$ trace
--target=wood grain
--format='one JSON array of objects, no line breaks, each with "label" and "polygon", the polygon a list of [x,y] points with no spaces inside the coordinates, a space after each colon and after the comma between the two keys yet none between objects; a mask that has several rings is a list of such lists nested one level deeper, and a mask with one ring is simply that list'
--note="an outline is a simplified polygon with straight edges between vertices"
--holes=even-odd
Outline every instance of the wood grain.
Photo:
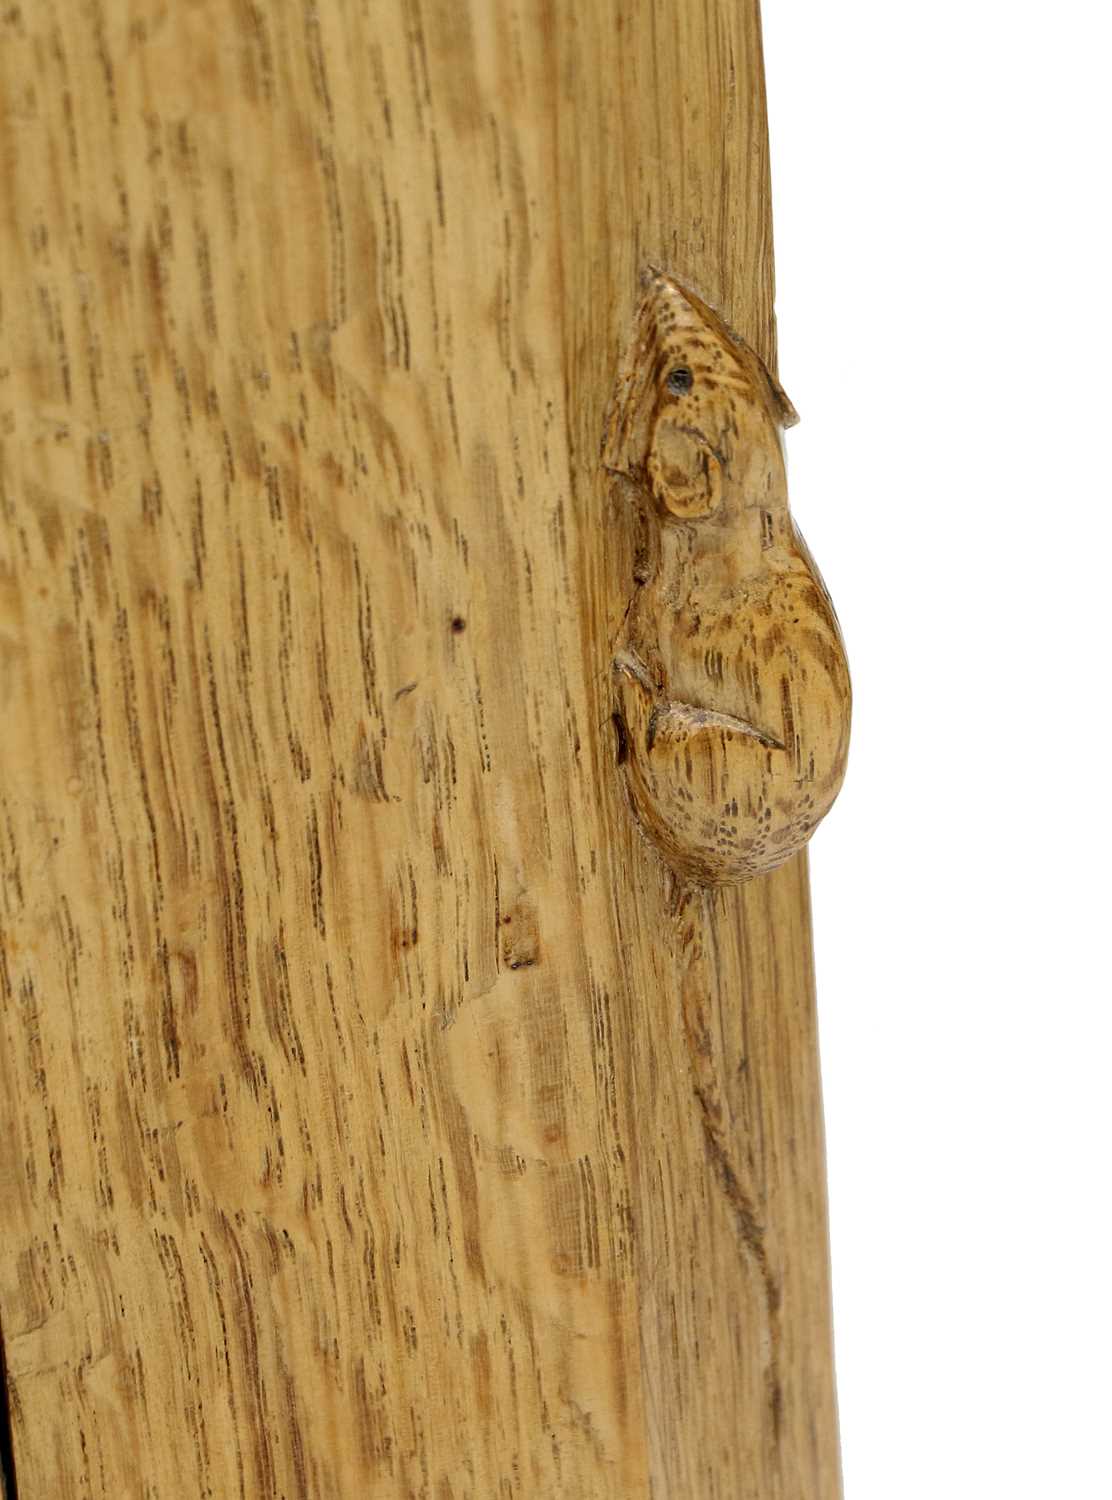
[{"label": "wood grain", "polygon": [[1,1317],[21,1500],[36,1496],[717,1497],[834,1497],[839,1494],[806,862],[802,857],[741,889],[696,895],[677,884],[628,819],[615,767],[608,668],[632,580],[636,529],[600,472],[601,422],[648,262],[666,267],[711,300],[774,368],[767,160],[757,4],[391,0],[323,4],[40,0],[1,18],[0,673]]}]

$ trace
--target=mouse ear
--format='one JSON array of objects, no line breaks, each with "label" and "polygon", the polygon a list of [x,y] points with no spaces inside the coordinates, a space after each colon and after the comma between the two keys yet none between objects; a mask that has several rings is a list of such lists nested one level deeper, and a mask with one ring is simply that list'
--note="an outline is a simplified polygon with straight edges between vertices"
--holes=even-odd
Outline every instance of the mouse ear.
[{"label": "mouse ear", "polygon": [[719,458],[689,427],[664,415],[654,426],[646,470],[654,496],[664,511],[680,519],[695,520],[712,514],[721,503],[723,480]]},{"label": "mouse ear", "polygon": [[786,429],[794,426],[801,420],[793,404],[776,378],[768,374],[769,384],[780,418],[782,427]]}]

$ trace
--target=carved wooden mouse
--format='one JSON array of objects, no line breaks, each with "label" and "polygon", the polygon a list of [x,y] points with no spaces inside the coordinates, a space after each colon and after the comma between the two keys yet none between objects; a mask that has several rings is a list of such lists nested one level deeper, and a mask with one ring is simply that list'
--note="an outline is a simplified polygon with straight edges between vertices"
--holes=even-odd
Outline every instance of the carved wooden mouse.
[{"label": "carved wooden mouse", "polygon": [[830,808],[843,780],[849,738],[851,690],[843,643],[830,597],[789,512],[781,430],[797,421],[792,405],[758,357],[700,299],[666,275],[652,271],[608,418],[603,463],[632,482],[645,511],[650,541],[648,566],[629,607],[613,663],[618,756],[636,815],[646,833],[674,869],[706,885],[738,882],[773,869],[798,851]]}]

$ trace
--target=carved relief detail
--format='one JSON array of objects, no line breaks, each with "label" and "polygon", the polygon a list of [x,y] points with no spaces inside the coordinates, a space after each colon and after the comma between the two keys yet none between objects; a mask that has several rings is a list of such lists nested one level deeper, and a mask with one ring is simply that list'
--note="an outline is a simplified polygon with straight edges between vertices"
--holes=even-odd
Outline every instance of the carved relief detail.
[{"label": "carved relief detail", "polygon": [[617,756],[635,814],[647,835],[673,869],[705,885],[736,883],[773,869],[801,849],[832,804],[844,779],[852,696],[843,642],[830,597],[789,511],[781,430],[798,420],[792,405],[757,355],[700,299],[665,274],[651,272],[608,416],[603,462],[637,498],[648,544],[612,663]]}]

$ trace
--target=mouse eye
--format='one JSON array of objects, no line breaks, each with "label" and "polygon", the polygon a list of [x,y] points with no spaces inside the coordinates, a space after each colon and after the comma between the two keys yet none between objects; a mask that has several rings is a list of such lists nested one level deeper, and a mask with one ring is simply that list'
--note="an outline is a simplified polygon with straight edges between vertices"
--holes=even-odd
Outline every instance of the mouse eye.
[{"label": "mouse eye", "polygon": [[687,366],[677,366],[671,370],[667,377],[666,384],[668,390],[674,394],[678,395],[687,394],[692,388],[695,381],[692,372]]}]

